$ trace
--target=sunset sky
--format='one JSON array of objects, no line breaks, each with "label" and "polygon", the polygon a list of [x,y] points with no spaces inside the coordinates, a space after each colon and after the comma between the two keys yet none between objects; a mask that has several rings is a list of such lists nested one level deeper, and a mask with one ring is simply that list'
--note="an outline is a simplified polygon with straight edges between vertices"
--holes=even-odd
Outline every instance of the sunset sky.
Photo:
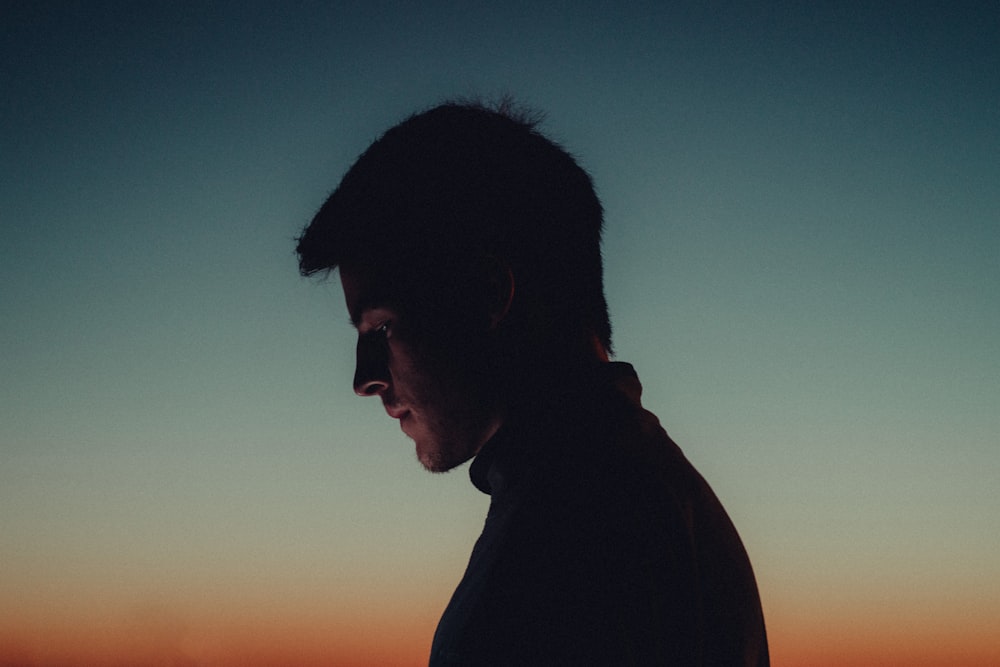
[{"label": "sunset sky", "polygon": [[0,667],[309,667],[425,664],[435,625],[464,569],[489,504],[462,468],[444,475],[427,474],[379,403],[352,394],[353,336],[337,282],[298,277],[293,240],[359,153],[388,126],[449,97],[509,95],[547,114],[542,130],[570,150],[593,176],[606,210],[606,283],[618,359],[634,364],[645,386],[644,401],[718,493],[739,529],[757,572],[775,666],[1000,666],[1000,6],[996,2],[826,3],[610,3],[0,2]]}]

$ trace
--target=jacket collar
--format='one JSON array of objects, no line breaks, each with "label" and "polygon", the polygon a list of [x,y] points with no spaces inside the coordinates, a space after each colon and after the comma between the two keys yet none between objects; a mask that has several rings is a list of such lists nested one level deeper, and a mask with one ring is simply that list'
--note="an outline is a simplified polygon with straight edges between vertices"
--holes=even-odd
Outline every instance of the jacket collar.
[{"label": "jacket collar", "polygon": [[519,415],[509,419],[481,449],[470,466],[470,478],[476,488],[490,496],[502,490],[522,471],[531,465],[531,461],[545,455],[539,449],[550,434],[567,432],[582,419],[598,417],[617,398],[640,408],[642,386],[631,364],[620,362],[605,362],[581,372],[573,381],[567,382],[565,391]]}]

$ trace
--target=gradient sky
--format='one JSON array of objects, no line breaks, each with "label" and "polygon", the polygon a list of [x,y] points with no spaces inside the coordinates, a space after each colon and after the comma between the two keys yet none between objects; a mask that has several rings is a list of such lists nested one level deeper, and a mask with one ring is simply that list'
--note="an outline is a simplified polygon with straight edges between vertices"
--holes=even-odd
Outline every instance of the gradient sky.
[{"label": "gradient sky", "polygon": [[1000,4],[982,3],[777,3],[769,9],[734,3],[505,3],[185,3],[0,2],[0,666],[231,666],[424,664],[436,622],[463,570],[489,501],[469,484],[466,466],[443,476],[423,472],[408,441],[375,403],[352,394],[353,338],[336,279],[325,283],[298,278],[292,242],[356,156],[389,125],[444,98],[508,94],[548,114],[543,129],[573,152],[593,176],[606,209],[606,280],[618,359],[634,363],[645,385],[644,401],[714,487],[739,528],[758,575],[775,665],[1000,665],[1000,93]]}]

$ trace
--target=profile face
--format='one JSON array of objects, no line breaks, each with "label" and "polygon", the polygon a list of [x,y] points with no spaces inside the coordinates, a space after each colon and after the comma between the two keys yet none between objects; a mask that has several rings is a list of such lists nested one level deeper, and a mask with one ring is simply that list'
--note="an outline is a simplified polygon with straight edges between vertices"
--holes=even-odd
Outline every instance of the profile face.
[{"label": "profile face", "polygon": [[454,313],[454,322],[426,322],[419,312],[372,271],[358,266],[340,266],[340,275],[348,311],[358,333],[354,390],[360,396],[377,396],[382,402],[389,417],[399,420],[402,431],[414,440],[418,459],[425,468],[433,472],[447,471],[472,458],[499,427],[501,420],[497,400],[483,369],[487,366],[474,340],[437,336],[433,332],[461,326],[462,313]]}]

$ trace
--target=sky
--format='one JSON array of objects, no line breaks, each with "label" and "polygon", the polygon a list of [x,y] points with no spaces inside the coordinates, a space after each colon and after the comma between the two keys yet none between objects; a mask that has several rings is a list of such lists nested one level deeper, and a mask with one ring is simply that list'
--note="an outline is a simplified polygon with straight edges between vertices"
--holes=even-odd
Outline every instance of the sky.
[{"label": "sky", "polygon": [[1000,159],[1000,6],[996,3],[636,3],[0,2],[0,665],[7,667],[425,665],[432,634],[481,529],[489,499],[470,485],[466,466],[440,476],[422,471],[407,440],[376,402],[352,394],[353,338],[338,283],[298,277],[293,241],[360,152],[392,124],[448,98],[510,96],[547,114],[541,129],[568,149],[593,176],[606,213],[605,270],[617,359],[634,364],[645,387],[644,401],[712,485],[739,529],[756,571],[775,665],[1000,665]]}]

